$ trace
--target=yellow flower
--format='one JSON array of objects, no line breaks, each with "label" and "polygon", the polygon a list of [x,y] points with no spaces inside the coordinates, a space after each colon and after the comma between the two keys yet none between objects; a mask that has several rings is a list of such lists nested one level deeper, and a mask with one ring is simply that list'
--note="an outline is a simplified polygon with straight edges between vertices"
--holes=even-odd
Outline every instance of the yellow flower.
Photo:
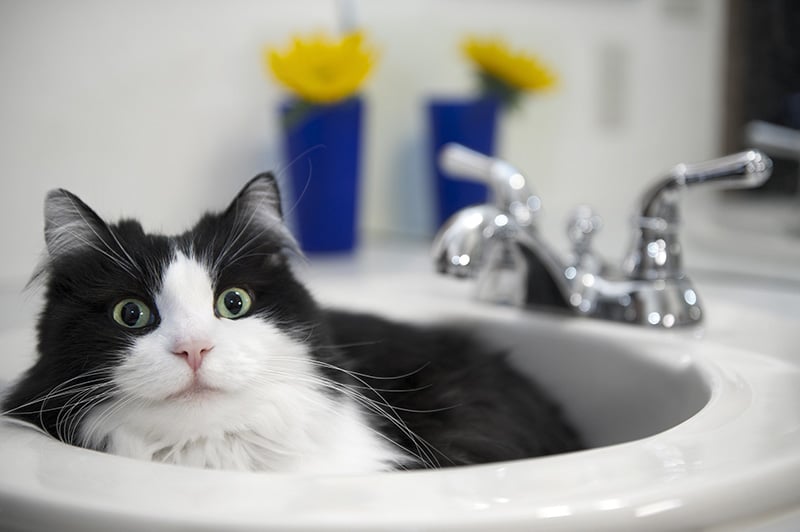
[{"label": "yellow flower", "polygon": [[280,82],[307,102],[323,104],[335,103],[352,95],[357,91],[370,72],[375,60],[375,53],[364,46],[364,36],[362,32],[353,32],[339,39],[332,39],[320,34],[305,39],[294,37],[291,44],[285,51],[279,51],[268,47],[264,52],[265,64]]},{"label": "yellow flower", "polygon": [[556,82],[555,74],[534,56],[521,51],[512,51],[501,39],[482,39],[470,37],[463,44],[463,51],[477,66],[482,73],[506,85],[512,90],[523,91],[535,91],[548,89],[554,86]]}]

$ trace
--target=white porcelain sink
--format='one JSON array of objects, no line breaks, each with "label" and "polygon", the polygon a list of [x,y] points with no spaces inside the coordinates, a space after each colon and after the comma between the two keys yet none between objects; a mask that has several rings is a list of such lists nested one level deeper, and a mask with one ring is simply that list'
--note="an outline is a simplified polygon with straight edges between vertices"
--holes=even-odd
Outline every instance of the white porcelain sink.
[{"label": "white porcelain sink", "polygon": [[[795,349],[797,317],[770,306],[748,308],[746,294],[712,279],[697,279],[709,319],[704,330],[664,332],[569,317],[556,317],[472,302],[467,284],[404,267],[365,267],[382,273],[366,273],[346,262],[324,264],[309,271],[308,280],[320,301],[419,323],[459,321],[511,353],[513,362],[556,396],[593,448],[587,451],[543,458],[434,471],[353,476],[305,476],[207,471],[148,463],[68,447],[32,431],[7,424],[0,425],[0,518],[9,528],[23,522],[34,528],[69,530],[173,530],[314,529],[359,530],[422,529],[473,530],[644,530],[767,525],[774,519],[796,526],[800,509],[800,364],[790,358]],[[13,327],[0,335],[5,356],[0,363],[0,383],[25,366],[32,347],[31,332]],[[760,342],[749,326],[758,327],[769,322],[772,344],[738,346],[740,337]],[[783,293],[787,303],[800,303],[800,294]],[[736,324],[724,322],[735,313],[745,320]]]}]

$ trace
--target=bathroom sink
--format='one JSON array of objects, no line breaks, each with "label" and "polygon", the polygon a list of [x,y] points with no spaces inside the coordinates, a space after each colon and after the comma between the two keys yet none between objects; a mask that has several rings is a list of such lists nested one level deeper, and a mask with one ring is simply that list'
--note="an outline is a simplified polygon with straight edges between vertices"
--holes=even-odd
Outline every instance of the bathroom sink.
[{"label": "bathroom sink", "polygon": [[[761,343],[744,322],[737,325],[720,322],[745,307],[731,295],[739,292],[710,279],[698,279],[699,289],[708,288],[706,328],[680,331],[647,330],[628,325],[493,306],[472,301],[469,285],[412,268],[352,268],[347,261],[332,261],[304,272],[310,287],[321,302],[416,323],[461,323],[509,353],[512,363],[536,380],[562,403],[567,414],[584,434],[590,450],[549,457],[441,470],[335,477],[207,471],[144,462],[68,447],[28,429],[0,421],[0,525],[67,530],[178,530],[310,529],[365,530],[418,529],[459,530],[641,530],[701,528],[797,518],[800,507],[800,364],[790,357],[794,327],[777,319],[768,306],[750,309],[751,324],[773,323],[773,344]],[[29,363],[33,342],[31,327],[12,327],[0,332],[4,356],[0,361],[0,387]],[[753,344],[738,345],[735,328]],[[788,296],[787,303],[800,303],[800,292]]]},{"label": "bathroom sink", "polygon": [[568,316],[537,314],[511,307],[500,307],[472,301],[465,283],[441,277],[399,274],[392,276],[363,276],[330,283],[321,278],[316,294],[323,302],[376,313],[416,324],[453,323],[475,332],[491,345],[507,352],[513,365],[537,381],[563,405],[570,419],[579,426],[589,446],[602,446],[638,439],[663,431],[684,421],[702,409],[712,397],[711,378],[706,367],[691,355],[695,347],[675,344],[675,340],[627,326],[611,326]]}]

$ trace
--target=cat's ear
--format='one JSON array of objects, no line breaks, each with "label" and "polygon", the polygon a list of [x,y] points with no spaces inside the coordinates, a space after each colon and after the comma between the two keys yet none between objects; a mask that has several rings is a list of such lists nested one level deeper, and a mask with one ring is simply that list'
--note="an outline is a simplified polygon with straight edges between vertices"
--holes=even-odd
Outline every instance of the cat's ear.
[{"label": "cat's ear", "polygon": [[250,180],[237,195],[225,212],[225,216],[232,216],[239,224],[243,223],[247,225],[254,224],[264,230],[276,235],[283,241],[284,245],[293,251],[299,252],[299,247],[293,236],[284,223],[280,194],[276,178],[270,171],[258,175]]},{"label": "cat's ear", "polygon": [[65,189],[57,189],[49,192],[46,197],[44,209],[45,221],[45,227],[44,234],[48,253],[51,258],[56,258],[62,255],[96,246],[97,241],[101,238],[100,234],[107,231],[107,226],[99,216],[79,198]]},{"label": "cat's ear", "polygon": [[268,218],[267,222],[273,224],[275,220],[282,222],[283,217],[280,194],[275,176],[269,171],[256,176],[249,181],[236,196],[227,211],[233,212],[253,214],[260,218]]}]

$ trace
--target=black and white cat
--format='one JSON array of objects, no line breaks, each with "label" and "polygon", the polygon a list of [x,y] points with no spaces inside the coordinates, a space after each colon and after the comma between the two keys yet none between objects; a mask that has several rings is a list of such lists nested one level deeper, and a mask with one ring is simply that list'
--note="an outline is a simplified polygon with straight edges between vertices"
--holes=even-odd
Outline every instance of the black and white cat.
[{"label": "black and white cat", "polygon": [[147,235],[135,220],[108,224],[78,198],[65,190],[50,191],[45,203],[47,257],[37,275],[46,283],[45,304],[38,321],[38,359],[7,394],[1,409],[7,415],[26,421],[67,443],[134,458],[209,468],[324,473],[353,473],[477,463],[564,452],[580,448],[579,438],[538,388],[513,371],[503,359],[457,328],[417,328],[367,316],[321,309],[292,273],[288,257],[299,250],[282,221],[277,183],[270,173],[252,179],[223,213],[206,215],[190,230],[178,236]]}]

